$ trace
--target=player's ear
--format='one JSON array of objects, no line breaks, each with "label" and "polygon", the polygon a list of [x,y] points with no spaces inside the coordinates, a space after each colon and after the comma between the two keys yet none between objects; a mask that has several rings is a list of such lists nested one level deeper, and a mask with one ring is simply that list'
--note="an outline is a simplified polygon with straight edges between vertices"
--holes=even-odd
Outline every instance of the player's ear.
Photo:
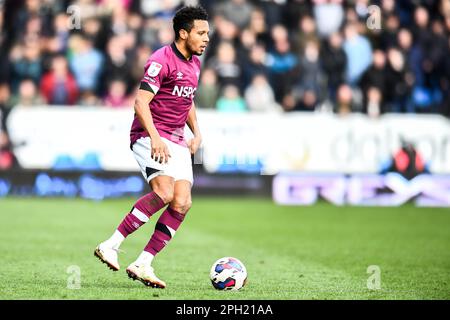
[{"label": "player's ear", "polygon": [[188,36],[188,32],[184,29],[181,29],[179,32],[180,38],[184,40],[186,40]]}]

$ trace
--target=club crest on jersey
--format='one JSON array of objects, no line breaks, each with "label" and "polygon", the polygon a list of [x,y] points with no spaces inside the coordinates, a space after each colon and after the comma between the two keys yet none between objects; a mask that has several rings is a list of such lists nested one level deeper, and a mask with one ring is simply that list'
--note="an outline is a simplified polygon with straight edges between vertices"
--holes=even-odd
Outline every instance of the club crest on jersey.
[{"label": "club crest on jersey", "polygon": [[152,77],[154,77],[158,75],[162,67],[162,65],[156,62],[152,62],[148,69],[147,74]]}]

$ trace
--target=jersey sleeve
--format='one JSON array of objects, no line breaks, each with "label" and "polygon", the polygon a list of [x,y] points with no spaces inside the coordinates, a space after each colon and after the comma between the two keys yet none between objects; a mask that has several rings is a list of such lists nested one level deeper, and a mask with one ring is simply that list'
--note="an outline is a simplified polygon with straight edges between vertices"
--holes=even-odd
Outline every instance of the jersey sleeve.
[{"label": "jersey sleeve", "polygon": [[159,90],[161,85],[167,73],[167,66],[162,60],[155,57],[151,57],[146,64],[145,69],[144,67],[145,72],[140,85],[140,89],[146,90],[151,92],[155,95]]}]

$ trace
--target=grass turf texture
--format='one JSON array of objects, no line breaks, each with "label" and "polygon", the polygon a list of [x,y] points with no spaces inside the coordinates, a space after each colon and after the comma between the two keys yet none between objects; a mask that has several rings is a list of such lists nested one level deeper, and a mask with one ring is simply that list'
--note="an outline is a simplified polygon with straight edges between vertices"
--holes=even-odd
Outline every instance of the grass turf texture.
[{"label": "grass turf texture", "polygon": [[[336,207],[323,203],[310,207],[279,207],[268,200],[252,199],[212,199],[195,197],[192,210],[174,239],[154,261],[155,273],[168,283],[168,289],[151,289],[129,279],[125,272],[127,265],[134,260],[148,241],[157,218],[153,218],[125,241],[121,248],[127,252],[120,255],[121,271],[113,272],[93,256],[95,246],[110,235],[133,204],[135,199],[108,200],[100,202],[76,199],[26,199],[8,198],[0,200],[0,299],[450,299],[450,211],[446,209],[424,209],[409,205],[399,208]],[[247,286],[239,292],[223,292],[214,290],[209,281],[209,271],[212,263],[222,256],[234,256],[244,262],[249,273]],[[367,288],[369,265],[379,265],[381,272],[381,289],[373,291]],[[67,289],[71,274],[66,269],[72,265],[78,265],[81,271],[81,289]]]}]

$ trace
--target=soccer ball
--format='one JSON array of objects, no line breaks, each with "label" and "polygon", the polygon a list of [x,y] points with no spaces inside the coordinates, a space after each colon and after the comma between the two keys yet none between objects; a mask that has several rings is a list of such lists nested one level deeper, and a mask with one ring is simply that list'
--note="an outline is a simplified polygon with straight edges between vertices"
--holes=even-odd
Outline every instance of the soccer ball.
[{"label": "soccer ball", "polygon": [[232,257],[224,257],[217,260],[212,266],[210,272],[210,278],[213,285],[215,289],[220,290],[238,290],[242,288],[246,283],[247,279],[247,272],[245,267],[243,263],[237,259]]}]

